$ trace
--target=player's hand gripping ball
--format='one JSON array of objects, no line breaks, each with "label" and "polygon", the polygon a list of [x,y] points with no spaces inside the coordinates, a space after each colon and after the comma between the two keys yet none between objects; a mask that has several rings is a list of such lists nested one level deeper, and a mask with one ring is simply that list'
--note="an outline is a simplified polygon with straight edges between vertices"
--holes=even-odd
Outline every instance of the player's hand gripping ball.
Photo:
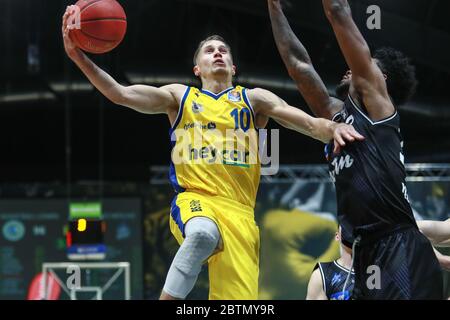
[{"label": "player's hand gripping ball", "polygon": [[69,30],[69,35],[74,44],[84,51],[97,54],[105,53],[110,51],[117,47],[122,41],[125,35],[127,27],[127,19],[123,7],[115,0],[79,0],[76,4],[67,8],[69,13],[67,17],[67,26]]}]

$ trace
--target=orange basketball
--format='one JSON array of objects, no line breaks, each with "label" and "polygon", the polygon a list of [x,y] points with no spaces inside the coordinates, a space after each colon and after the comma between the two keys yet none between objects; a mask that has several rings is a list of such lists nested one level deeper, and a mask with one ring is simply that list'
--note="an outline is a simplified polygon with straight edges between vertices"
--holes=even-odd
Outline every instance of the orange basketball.
[{"label": "orange basketball", "polygon": [[115,0],[80,0],[75,4],[78,8],[73,19],[68,23],[73,24],[74,28],[69,33],[70,37],[78,47],[85,51],[97,54],[109,52],[119,45],[125,36],[127,25],[126,15],[121,5]]}]

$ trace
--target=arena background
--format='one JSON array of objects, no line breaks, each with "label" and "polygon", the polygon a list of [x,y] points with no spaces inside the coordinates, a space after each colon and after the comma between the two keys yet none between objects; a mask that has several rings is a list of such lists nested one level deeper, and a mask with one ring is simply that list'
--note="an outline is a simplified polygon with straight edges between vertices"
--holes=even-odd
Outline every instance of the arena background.
[{"label": "arena background", "polygon": [[[167,181],[167,166],[170,158],[169,123],[165,116],[146,116],[110,103],[93,88],[64,53],[61,36],[61,17],[69,1],[27,0],[1,0],[0,8],[0,299],[26,299],[31,281],[42,269],[42,263],[66,261],[64,228],[68,215],[68,203],[75,201],[102,201],[107,228],[105,242],[108,247],[106,261],[126,261],[131,263],[131,299],[154,299],[158,297],[167,271],[177,247],[168,228],[168,211],[173,192]],[[111,53],[93,57],[94,61],[124,84],[144,83],[158,86],[175,82],[199,85],[192,73],[192,56],[199,41],[211,34],[220,34],[230,43],[238,70],[235,82],[245,86],[270,89],[290,103],[308,112],[304,101],[289,78],[273,41],[265,0],[217,1],[177,1],[121,0],[128,17],[128,30],[124,42]],[[354,17],[371,47],[392,46],[403,51],[413,59],[420,83],[414,100],[400,108],[407,164],[432,164],[410,167],[409,194],[419,218],[445,219],[450,217],[450,110],[448,85],[450,81],[450,2],[443,0],[424,0],[366,1],[351,1]],[[323,145],[296,133],[280,129],[280,159],[283,165],[278,176],[262,180],[256,208],[256,218],[261,227],[261,299],[303,299],[309,274],[317,259],[334,259],[339,251],[332,239],[336,229],[334,192],[324,170]],[[319,72],[331,91],[347,69],[319,0],[292,1],[285,10],[294,30],[302,38]],[[380,5],[382,12],[382,29],[371,31],[365,28],[367,7],[372,4]],[[207,270],[204,270],[190,299],[207,298]],[[20,221],[25,233],[15,241],[4,234],[9,221]],[[124,299],[123,287],[118,280],[110,289],[104,299]],[[101,281],[106,275],[92,273],[90,282]],[[319,167],[291,167],[316,163]],[[269,128],[281,128],[271,120]],[[285,246],[287,236],[292,240],[289,247]],[[62,291],[59,299],[69,299]]]}]

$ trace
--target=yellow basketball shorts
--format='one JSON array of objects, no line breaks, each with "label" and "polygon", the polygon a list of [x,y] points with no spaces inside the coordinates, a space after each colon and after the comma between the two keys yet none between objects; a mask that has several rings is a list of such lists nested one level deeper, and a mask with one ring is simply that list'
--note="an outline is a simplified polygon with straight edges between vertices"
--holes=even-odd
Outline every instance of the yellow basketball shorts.
[{"label": "yellow basketball shorts", "polygon": [[196,192],[186,191],[177,195],[172,202],[171,209],[170,230],[180,245],[184,240],[184,228],[187,222],[192,218],[201,216],[210,218],[216,223],[220,232],[222,241],[217,251],[208,259],[209,283],[209,300],[254,300],[258,298],[259,256],[260,241],[259,230],[255,222],[253,209],[238,202],[218,196],[212,196]]}]

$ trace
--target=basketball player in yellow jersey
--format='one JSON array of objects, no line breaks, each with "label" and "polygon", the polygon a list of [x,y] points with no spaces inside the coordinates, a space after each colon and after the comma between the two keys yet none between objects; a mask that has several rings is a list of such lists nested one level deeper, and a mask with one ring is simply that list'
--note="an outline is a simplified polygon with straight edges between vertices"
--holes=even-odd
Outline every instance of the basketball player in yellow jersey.
[{"label": "basketball player in yellow jersey", "polygon": [[[122,86],[92,62],[82,51],[75,47],[68,35],[67,19],[74,11],[69,7],[63,17],[62,31],[66,53],[100,92],[113,102],[147,114],[166,113],[172,126],[172,141],[174,149],[170,174],[170,179],[177,193],[172,203],[170,228],[180,245],[168,273],[160,299],[184,299],[192,289],[204,262],[208,260],[210,283],[210,299],[258,299],[259,249],[259,232],[254,220],[253,209],[259,182],[260,166],[258,155],[249,149],[243,151],[216,147],[224,142],[229,142],[225,134],[227,130],[242,132],[264,127],[270,117],[287,127],[324,142],[334,139],[337,146],[345,146],[344,140],[351,141],[364,139],[350,126],[312,117],[298,109],[290,106],[271,92],[261,89],[247,90],[241,87],[233,87],[232,80],[235,70],[230,49],[222,38],[214,36],[201,42],[194,56],[194,74],[202,80],[202,90],[179,84],[167,85],[159,88],[142,85]],[[195,132],[203,138],[200,145],[195,143],[183,144],[178,138],[186,139],[195,136]],[[178,150],[184,161],[177,159]]]}]

